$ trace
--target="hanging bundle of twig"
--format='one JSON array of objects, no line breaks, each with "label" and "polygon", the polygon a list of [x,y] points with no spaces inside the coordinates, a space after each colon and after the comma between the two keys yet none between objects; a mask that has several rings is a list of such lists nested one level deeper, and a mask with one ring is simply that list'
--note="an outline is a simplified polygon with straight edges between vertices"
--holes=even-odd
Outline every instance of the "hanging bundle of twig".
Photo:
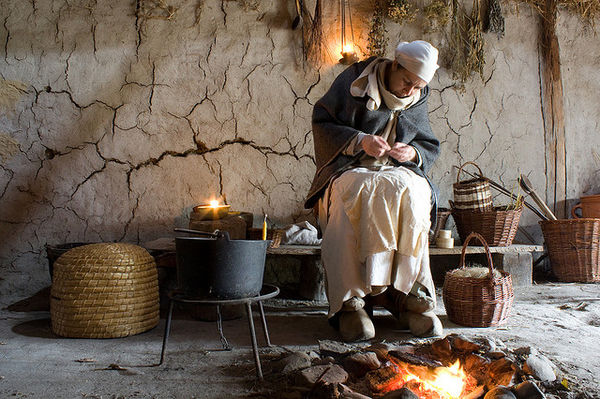
[{"label": "hanging bundle of twig", "polygon": [[505,33],[505,21],[503,16],[501,7],[500,0],[489,0],[488,13],[488,22],[487,29],[489,32],[496,33],[499,39],[503,37]]},{"label": "hanging bundle of twig", "polygon": [[482,80],[484,79],[483,74],[483,68],[485,64],[484,47],[484,40],[482,30],[482,24],[480,0],[473,0],[473,7],[470,17],[461,5],[459,5],[459,0],[453,0],[453,9],[451,33],[451,38],[452,44],[457,50],[451,63],[454,74],[454,78],[462,82],[466,82],[473,72],[478,72]]},{"label": "hanging bundle of twig", "polygon": [[385,25],[385,6],[383,3],[388,0],[374,0],[374,11],[369,31],[367,48],[370,56],[377,56],[381,57],[385,55],[385,53],[388,41],[387,32]]},{"label": "hanging bundle of twig", "polygon": [[314,18],[310,13],[303,2],[301,2],[301,7],[303,23],[302,26],[303,52],[304,59],[311,65],[315,67],[319,67],[324,58],[325,45],[324,44],[322,22],[322,5],[321,0],[316,0],[315,7]]}]

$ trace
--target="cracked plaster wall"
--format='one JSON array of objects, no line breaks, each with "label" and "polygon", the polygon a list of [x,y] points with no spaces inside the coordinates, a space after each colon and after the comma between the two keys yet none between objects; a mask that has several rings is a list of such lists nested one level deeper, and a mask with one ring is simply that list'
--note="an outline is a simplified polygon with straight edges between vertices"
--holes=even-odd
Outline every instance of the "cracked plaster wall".
[{"label": "cracked plaster wall", "polygon": [[[329,59],[318,71],[302,65],[300,33],[289,28],[294,15],[293,2],[260,0],[257,9],[244,9],[233,0],[173,0],[178,9],[173,21],[136,19],[133,3],[101,0],[61,1],[1,1],[0,70],[2,79],[24,83],[28,88],[14,107],[0,111],[0,290],[5,298],[31,293],[49,283],[44,244],[121,240],[139,243],[169,234],[174,226],[185,226],[192,206],[224,193],[234,209],[268,215],[278,225],[311,217],[301,206],[314,171],[310,118],[313,105],[343,68]],[[442,155],[431,173],[440,187],[442,204],[446,206],[459,163],[474,159],[488,175],[510,187],[520,172],[528,174],[536,187],[544,187],[544,136],[540,109],[538,17],[524,6],[518,11],[508,4],[505,10],[507,33],[503,40],[487,34],[485,80],[473,79],[462,91],[456,90],[450,72],[442,68],[431,84],[433,91],[429,102],[432,126],[442,143]],[[600,47],[591,28],[584,28],[578,19],[561,13],[559,32],[563,61],[567,134],[568,188],[571,198],[600,192],[598,144],[598,66]],[[428,39],[446,52],[451,50],[441,33],[422,35],[422,18],[407,26],[388,24],[390,54],[397,39]],[[324,37],[331,38],[331,58],[336,59],[337,2],[323,2]],[[366,3],[357,5],[354,16],[355,36],[364,49],[370,12]],[[526,211],[522,223],[539,242],[541,236],[535,217]]]}]

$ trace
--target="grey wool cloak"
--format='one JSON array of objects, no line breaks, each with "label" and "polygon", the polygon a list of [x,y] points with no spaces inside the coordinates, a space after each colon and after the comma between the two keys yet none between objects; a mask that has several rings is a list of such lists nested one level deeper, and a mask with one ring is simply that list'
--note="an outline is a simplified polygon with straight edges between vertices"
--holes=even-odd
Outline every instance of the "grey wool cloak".
[{"label": "grey wool cloak", "polygon": [[[392,112],[383,101],[378,109],[371,111],[366,106],[368,97],[355,97],[350,94],[350,86],[375,57],[351,65],[336,78],[328,91],[314,106],[312,118],[312,125],[316,165],[317,169],[305,203],[305,208],[311,209],[322,195],[331,178],[350,168],[365,152],[361,151],[353,156],[344,155],[343,151],[354,137],[359,133],[375,134],[385,128]],[[431,130],[428,114],[427,100],[429,96],[429,85],[422,89],[419,101],[414,105],[399,113],[396,128],[396,141],[411,145],[417,149],[422,161],[420,168],[415,162],[400,163],[392,159],[396,166],[403,166],[427,179],[431,187],[432,197],[432,228],[434,227],[437,204],[437,190],[426,176],[427,173],[439,155],[440,143]]]}]

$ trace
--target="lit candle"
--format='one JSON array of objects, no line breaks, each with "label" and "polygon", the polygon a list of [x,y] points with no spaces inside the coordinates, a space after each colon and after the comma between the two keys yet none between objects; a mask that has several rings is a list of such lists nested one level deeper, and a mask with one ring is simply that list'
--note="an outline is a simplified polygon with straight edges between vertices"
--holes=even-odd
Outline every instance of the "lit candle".
[{"label": "lit candle", "polygon": [[262,240],[266,240],[267,238],[267,216],[265,213],[264,217],[262,229]]},{"label": "lit candle", "polygon": [[216,208],[220,205],[219,204],[218,200],[211,200],[210,203],[210,207],[215,208]]}]

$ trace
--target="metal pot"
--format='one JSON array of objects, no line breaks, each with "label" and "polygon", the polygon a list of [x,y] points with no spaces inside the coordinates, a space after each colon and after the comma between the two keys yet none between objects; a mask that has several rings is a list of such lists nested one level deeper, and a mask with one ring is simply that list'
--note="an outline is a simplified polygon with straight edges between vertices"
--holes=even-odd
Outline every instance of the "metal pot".
[{"label": "metal pot", "polygon": [[267,248],[269,244],[269,240],[231,240],[227,232],[208,233],[185,229],[176,230],[209,236],[208,238],[200,237],[176,237],[177,272],[178,286],[187,296],[200,298],[235,299],[257,296],[262,288]]}]

